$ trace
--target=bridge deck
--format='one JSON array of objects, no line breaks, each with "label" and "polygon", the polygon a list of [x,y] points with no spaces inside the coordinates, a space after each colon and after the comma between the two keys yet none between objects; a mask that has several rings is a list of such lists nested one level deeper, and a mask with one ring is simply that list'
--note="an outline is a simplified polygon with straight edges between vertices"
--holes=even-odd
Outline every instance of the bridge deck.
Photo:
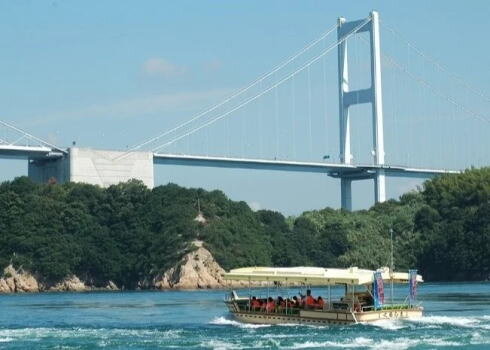
[{"label": "bridge deck", "polygon": [[412,168],[400,166],[380,165],[355,165],[319,162],[304,162],[281,160],[270,160],[243,158],[234,158],[203,156],[182,155],[153,153],[154,164],[166,164],[196,166],[215,167],[247,169],[268,170],[291,171],[317,173],[324,173],[335,178],[346,177],[356,180],[372,178],[378,169],[383,169],[387,175],[391,176],[410,177],[417,177],[424,178],[440,174],[453,173],[459,173],[459,171],[440,169]]},{"label": "bridge deck", "polygon": [[25,159],[30,158],[42,158],[55,156],[60,157],[62,156],[62,153],[58,151],[48,147],[42,146],[28,146],[6,145],[0,145],[0,157],[17,158]]}]

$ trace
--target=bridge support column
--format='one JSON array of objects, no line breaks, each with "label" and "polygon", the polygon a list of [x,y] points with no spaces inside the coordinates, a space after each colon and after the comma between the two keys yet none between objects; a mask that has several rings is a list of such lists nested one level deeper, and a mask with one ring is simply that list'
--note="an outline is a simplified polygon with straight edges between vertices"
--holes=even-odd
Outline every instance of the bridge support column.
[{"label": "bridge support column", "polygon": [[69,167],[69,160],[67,157],[53,158],[47,157],[45,158],[38,157],[34,158],[28,158],[28,177],[33,181],[37,183],[47,183],[51,181],[58,183],[64,183],[69,181],[70,174]]},{"label": "bridge support column", "polygon": [[[350,133],[349,106],[344,101],[345,96],[349,93],[349,79],[347,53],[347,45],[346,41],[344,41],[338,45],[338,60],[339,106],[339,138],[340,162],[347,165],[351,163],[352,157],[351,150]],[[341,178],[341,208],[350,211],[352,210],[352,179]],[[346,20],[343,18],[338,18],[338,39],[341,40],[344,34],[341,29]]]},{"label": "bridge support column", "polygon": [[374,197],[375,203],[378,203],[386,201],[385,178],[385,174],[384,170],[378,170],[374,179]]},{"label": "bridge support column", "polygon": [[341,178],[341,208],[345,210],[350,211],[352,210],[352,180],[344,178]]},{"label": "bridge support column", "polygon": [[[381,64],[379,26],[379,15],[375,10],[371,14],[371,29],[370,33],[371,39],[371,69],[372,101],[373,129],[374,163],[377,165],[382,165],[385,163],[384,140],[383,118],[382,99]],[[385,178],[385,174],[384,170],[378,170],[375,177],[375,203],[384,202],[386,199]]]}]

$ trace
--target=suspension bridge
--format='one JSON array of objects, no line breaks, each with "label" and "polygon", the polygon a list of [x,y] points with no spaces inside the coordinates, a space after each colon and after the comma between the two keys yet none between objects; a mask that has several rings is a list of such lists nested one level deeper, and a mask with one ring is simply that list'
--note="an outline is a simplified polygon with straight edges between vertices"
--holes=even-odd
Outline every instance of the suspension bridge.
[{"label": "suspension bridge", "polygon": [[[62,148],[28,133],[4,121],[0,121],[0,156],[28,159],[28,176],[41,183],[54,179],[59,182],[78,181],[106,186],[134,178],[142,180],[148,187],[153,187],[154,164],[163,164],[320,173],[340,180],[341,208],[352,210],[352,181],[373,180],[375,202],[386,201],[386,176],[428,178],[439,174],[456,173],[468,167],[488,165],[489,152],[487,147],[481,147],[481,141],[488,137],[490,119],[485,113],[490,98],[403,37],[397,30],[381,21],[377,12],[373,11],[364,19],[351,21],[341,18],[323,34],[277,66],[221,101],[177,125],[126,150],[113,151],[74,147]],[[381,32],[384,38],[393,38],[381,44]]]}]

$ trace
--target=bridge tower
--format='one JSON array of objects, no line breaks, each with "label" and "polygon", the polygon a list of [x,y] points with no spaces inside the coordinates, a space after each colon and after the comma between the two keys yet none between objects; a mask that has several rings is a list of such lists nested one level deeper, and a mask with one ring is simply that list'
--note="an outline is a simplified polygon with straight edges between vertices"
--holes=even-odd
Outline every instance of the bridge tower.
[{"label": "bridge tower", "polygon": [[[340,43],[338,47],[339,118],[340,139],[340,162],[349,166],[352,162],[349,108],[355,104],[371,103],[372,107],[373,139],[373,156],[374,165],[384,165],[383,113],[382,102],[381,69],[379,23],[379,13],[373,10],[367,19],[348,22],[342,17],[338,19],[338,26],[337,33]],[[364,32],[369,32],[370,40],[371,84],[369,88],[350,91],[349,83],[347,37],[354,30],[354,35]],[[347,174],[339,176],[341,180],[341,208],[348,210],[352,210],[352,181],[364,179],[367,177],[357,177]],[[377,169],[373,175],[374,185],[375,202],[382,202],[386,200],[385,183],[385,174],[383,169]]]}]

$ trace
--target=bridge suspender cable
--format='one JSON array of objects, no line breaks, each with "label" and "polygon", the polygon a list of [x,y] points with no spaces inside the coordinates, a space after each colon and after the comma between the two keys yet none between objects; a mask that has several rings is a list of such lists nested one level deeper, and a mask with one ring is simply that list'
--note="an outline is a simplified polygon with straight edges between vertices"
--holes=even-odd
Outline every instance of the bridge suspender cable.
[{"label": "bridge suspender cable", "polygon": [[[155,152],[169,145],[210,125],[222,119],[230,114],[269,92],[275,88],[293,77],[316,62],[330,52],[347,39],[354,34],[371,20],[369,16],[367,19],[353,29],[346,35],[335,43],[330,46],[320,54],[315,57],[293,72],[265,90],[251,97],[238,105],[227,112],[222,114],[199,126],[151,150]],[[175,129],[181,126],[174,128]]]},{"label": "bridge suspender cable", "polygon": [[381,21],[379,23],[399,39],[404,42],[410,48],[421,57],[449,75],[463,85],[469,90],[483,98],[483,99],[489,103],[490,99],[486,93],[479,89],[474,87],[461,77],[448,69],[436,59],[429,55],[424,52],[419,48],[405,38],[396,30],[392,27]]},{"label": "bridge suspender cable", "polygon": [[184,123],[154,137],[131,148],[124,154],[119,157],[123,157],[127,153],[137,150],[163,137],[168,135],[197,120],[220,107],[249,90],[253,87],[289,64],[297,58],[316,45],[336,30],[338,25],[336,24],[318,38],[311,42],[298,52],[278,65],[270,71],[262,75],[224,100],[217,104],[196,115]]},{"label": "bridge suspender cable", "polygon": [[382,54],[385,59],[398,68],[408,76],[412,79],[420,83],[425,86],[435,94],[444,99],[450,103],[456,106],[465,111],[471,115],[483,121],[490,123],[490,119],[483,115],[459,103],[449,96],[445,94],[433,86],[433,85],[423,78],[415,74],[408,70],[408,68],[403,65],[399,63],[392,57],[383,53]]},{"label": "bridge suspender cable", "polygon": [[0,124],[19,133],[25,137],[36,141],[43,145],[47,146],[51,148],[59,151],[63,153],[67,153],[66,150],[62,149],[59,147],[55,145],[43,140],[16,127],[12,125],[1,120],[0,119]]},{"label": "bridge suspender cable", "polygon": [[[430,83],[425,79],[411,72],[409,68],[395,60],[393,57],[387,54],[382,50],[381,54],[385,60],[406,74],[410,78],[426,87],[436,95],[444,99],[450,103],[480,120],[490,123],[490,119],[474,110],[459,103],[454,99],[446,94],[442,92]],[[438,67],[446,72],[451,73],[442,67],[443,66],[438,65]],[[484,98],[486,98],[483,94],[478,94]],[[362,40],[366,41],[367,40],[361,37]],[[458,77],[456,75],[452,74],[454,77]],[[470,85],[466,87],[470,89]],[[463,83],[465,81],[459,80]],[[475,92],[473,89],[470,91]]]}]

